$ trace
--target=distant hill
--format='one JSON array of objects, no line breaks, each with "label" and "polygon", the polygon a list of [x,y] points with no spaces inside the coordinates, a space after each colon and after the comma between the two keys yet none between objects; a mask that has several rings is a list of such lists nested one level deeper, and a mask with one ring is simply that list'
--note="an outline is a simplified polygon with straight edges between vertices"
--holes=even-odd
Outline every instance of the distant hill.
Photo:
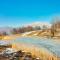
[{"label": "distant hill", "polygon": [[28,26],[29,25],[33,27],[40,26],[42,30],[43,29],[45,25],[46,28],[51,28],[51,24],[46,22],[35,22],[31,24],[29,24],[25,25]]},{"label": "distant hill", "polygon": [[[41,29],[45,29],[44,28],[46,29],[51,27],[51,24],[46,22],[35,22],[30,24],[24,25],[24,27],[23,28],[28,26],[32,26],[34,28],[38,30],[40,26]],[[0,33],[7,32],[9,34],[11,34],[11,31],[14,29],[11,27],[0,27]],[[18,29],[17,27],[16,29]],[[19,28],[20,28],[20,27],[19,26]]]}]

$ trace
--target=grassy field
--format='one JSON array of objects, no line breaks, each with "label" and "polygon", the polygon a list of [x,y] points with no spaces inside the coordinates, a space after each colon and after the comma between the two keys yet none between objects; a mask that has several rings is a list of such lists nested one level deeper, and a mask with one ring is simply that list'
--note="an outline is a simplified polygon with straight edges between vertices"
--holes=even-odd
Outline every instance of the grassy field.
[{"label": "grassy field", "polygon": [[[38,48],[36,46],[32,46],[31,47],[29,45],[26,45],[26,44],[15,44],[16,43],[12,44],[12,48],[16,49],[16,50],[23,50],[27,52],[31,52],[34,57],[34,55],[41,58],[42,60],[60,60],[60,58],[58,58],[55,56],[53,54],[42,48]],[[23,37],[23,34],[16,34],[16,35],[4,36],[4,37],[2,36],[1,38],[2,38],[2,40],[7,40],[8,41],[8,40],[13,40],[19,37]],[[24,35],[25,38],[27,36],[30,37],[30,36],[36,36],[40,38],[40,35],[42,37],[45,33],[43,34],[42,31],[40,32],[40,31],[37,32],[36,30],[36,31],[29,34]],[[25,33],[24,33],[25,34]],[[41,33],[41,34],[40,33]],[[37,35],[38,34],[38,35]],[[42,34],[42,35],[41,34]],[[58,42],[59,42],[59,41]]]},{"label": "grassy field", "polygon": [[12,47],[13,48],[17,50],[22,50],[26,52],[31,52],[32,54],[32,56],[36,56],[42,59],[43,60],[60,60],[60,59],[59,59],[51,53],[46,50],[42,48],[37,48],[37,47],[32,45],[31,48],[29,45],[25,44],[13,44]]}]

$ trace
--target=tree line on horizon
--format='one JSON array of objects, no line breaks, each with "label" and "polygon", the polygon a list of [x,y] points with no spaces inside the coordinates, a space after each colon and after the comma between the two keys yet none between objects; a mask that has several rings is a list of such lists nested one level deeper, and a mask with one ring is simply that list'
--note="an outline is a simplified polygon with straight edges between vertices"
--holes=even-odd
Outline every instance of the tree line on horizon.
[{"label": "tree line on horizon", "polygon": [[[39,30],[43,30],[48,29],[45,25],[43,25],[43,29],[41,29],[41,26],[34,26],[36,27],[28,26],[24,27],[14,28],[9,32],[12,34],[17,34],[26,32]],[[50,37],[53,37],[57,31],[59,34],[60,30],[60,20],[55,19],[57,20],[52,21],[52,24],[50,29],[51,31],[52,36]],[[0,33],[0,36],[4,36],[9,35],[8,33],[4,31],[5,32]]]},{"label": "tree line on horizon", "polygon": [[36,26],[35,28],[31,26],[27,26],[27,27],[15,28],[13,28],[12,32],[13,34],[17,34],[27,32],[37,30],[41,30],[41,27],[40,26]]}]

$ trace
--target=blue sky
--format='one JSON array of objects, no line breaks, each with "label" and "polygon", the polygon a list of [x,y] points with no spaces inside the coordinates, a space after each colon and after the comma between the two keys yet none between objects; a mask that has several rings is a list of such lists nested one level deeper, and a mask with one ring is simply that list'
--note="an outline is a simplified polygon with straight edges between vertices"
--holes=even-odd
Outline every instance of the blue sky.
[{"label": "blue sky", "polygon": [[43,21],[50,22],[51,21],[51,17],[54,15],[60,15],[60,0],[0,0],[0,27],[3,26],[20,26],[24,24],[27,24],[32,23],[38,21]]}]

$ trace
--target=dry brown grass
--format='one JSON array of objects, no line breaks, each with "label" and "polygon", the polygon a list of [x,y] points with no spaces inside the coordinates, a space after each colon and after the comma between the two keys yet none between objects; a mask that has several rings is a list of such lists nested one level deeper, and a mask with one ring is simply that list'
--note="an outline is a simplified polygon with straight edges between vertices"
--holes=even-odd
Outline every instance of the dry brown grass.
[{"label": "dry brown grass", "polygon": [[[16,49],[17,50],[23,50],[27,52],[31,52],[34,57],[34,55],[38,57],[39,57],[43,60],[60,60],[60,59],[59,59],[51,53],[46,50],[42,48],[38,48],[35,46],[30,46],[27,44],[28,45],[24,44],[14,44],[16,43],[12,44],[12,48]],[[11,40],[15,39],[19,37],[23,37],[19,34],[16,35],[6,36],[2,39],[7,40]],[[29,35],[29,36],[33,35],[33,33]],[[41,34],[38,35],[40,35],[39,38],[41,36]],[[42,37],[43,35],[42,33]],[[34,31],[34,33],[35,33],[35,32]],[[36,31],[36,33],[37,33],[37,32]],[[27,35],[27,37],[28,37],[28,36]]]},{"label": "dry brown grass", "polygon": [[13,44],[12,47],[13,48],[17,50],[24,50],[26,52],[31,52],[33,56],[39,57],[43,60],[60,60],[60,59],[59,59],[51,53],[46,50],[42,48],[38,48],[38,47],[31,45],[33,46],[31,46],[24,44]]}]

